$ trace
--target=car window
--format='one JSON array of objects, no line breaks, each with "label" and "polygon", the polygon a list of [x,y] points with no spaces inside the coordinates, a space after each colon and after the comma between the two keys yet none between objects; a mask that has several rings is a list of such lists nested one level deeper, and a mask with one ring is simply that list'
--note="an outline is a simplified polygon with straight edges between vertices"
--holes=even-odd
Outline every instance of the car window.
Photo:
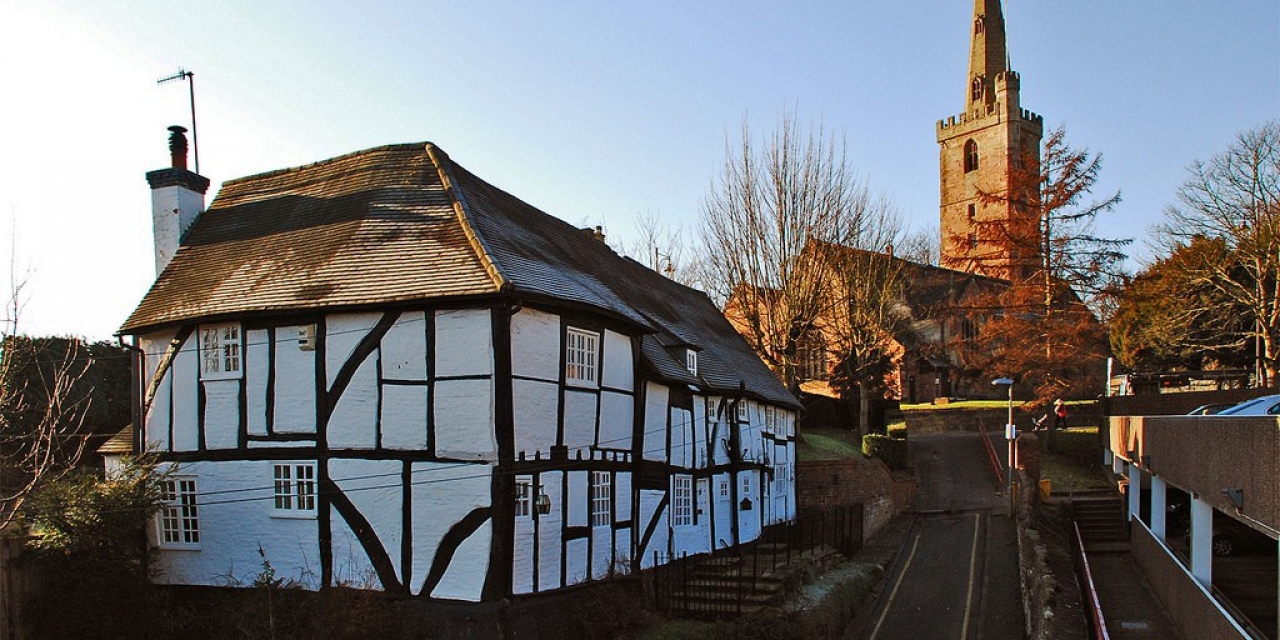
[{"label": "car window", "polygon": [[1280,401],[1270,406],[1267,411],[1267,415],[1275,415],[1280,414]]}]

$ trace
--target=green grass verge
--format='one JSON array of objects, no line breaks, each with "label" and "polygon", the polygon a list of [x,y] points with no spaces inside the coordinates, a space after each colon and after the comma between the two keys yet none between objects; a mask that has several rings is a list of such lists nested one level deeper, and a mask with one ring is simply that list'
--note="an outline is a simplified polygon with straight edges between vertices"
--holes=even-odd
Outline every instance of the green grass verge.
[{"label": "green grass verge", "polygon": [[797,445],[797,460],[802,462],[816,460],[831,460],[857,458],[862,460],[861,440],[857,433],[844,430],[824,428],[806,428],[801,432],[799,441]]},{"label": "green grass verge", "polygon": [[1041,478],[1050,480],[1052,493],[1105,489],[1110,487],[1110,482],[1103,470],[1101,445],[1098,439],[1098,427],[1078,427],[1056,431],[1053,436],[1054,440],[1054,452],[1042,452],[1041,463]]},{"label": "green grass verge", "polygon": [[[974,410],[1008,408],[1008,400],[961,400],[937,405],[928,403],[908,404],[901,404],[901,411],[928,410]],[[1015,410],[1020,409],[1023,403],[1015,400],[1013,404]]]}]

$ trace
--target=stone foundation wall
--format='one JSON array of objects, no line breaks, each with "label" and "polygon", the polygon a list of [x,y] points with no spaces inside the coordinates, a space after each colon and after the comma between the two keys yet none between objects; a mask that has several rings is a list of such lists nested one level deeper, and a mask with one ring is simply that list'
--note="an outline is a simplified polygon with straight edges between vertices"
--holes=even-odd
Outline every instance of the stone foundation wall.
[{"label": "stone foundation wall", "polygon": [[798,505],[799,511],[820,510],[862,503],[863,507],[864,537],[869,537],[909,506],[915,494],[915,479],[897,479],[881,461],[873,459],[844,459],[835,460],[799,462],[796,469]]}]

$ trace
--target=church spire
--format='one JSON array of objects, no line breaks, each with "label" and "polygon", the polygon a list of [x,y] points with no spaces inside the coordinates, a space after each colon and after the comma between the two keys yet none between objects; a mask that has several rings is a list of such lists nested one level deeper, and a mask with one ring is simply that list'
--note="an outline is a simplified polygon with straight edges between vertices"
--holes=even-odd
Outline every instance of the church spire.
[{"label": "church spire", "polygon": [[1000,0],[975,0],[971,37],[971,46],[966,104],[966,112],[978,106],[988,106],[996,101],[995,88],[995,80],[998,75],[1009,70],[1008,65],[1004,20]]}]

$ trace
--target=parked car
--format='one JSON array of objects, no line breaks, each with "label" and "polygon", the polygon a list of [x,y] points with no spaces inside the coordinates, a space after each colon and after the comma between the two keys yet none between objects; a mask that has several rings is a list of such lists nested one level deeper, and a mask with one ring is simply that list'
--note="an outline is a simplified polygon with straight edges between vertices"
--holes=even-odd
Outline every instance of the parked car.
[{"label": "parked car", "polygon": [[1234,403],[1215,403],[1202,405],[1185,414],[1190,416],[1203,415],[1216,415],[1226,409],[1236,406]]},{"label": "parked car", "polygon": [[1225,416],[1259,416],[1280,415],[1280,395],[1266,395],[1246,401],[1212,415]]},{"label": "parked car", "polygon": [[[1211,543],[1212,554],[1216,556],[1229,556],[1244,553],[1264,555],[1275,555],[1277,545],[1269,538],[1251,529],[1246,525],[1226,514],[1213,513],[1213,535]],[[1190,505],[1188,496],[1183,494],[1178,497],[1171,497],[1166,506],[1167,520],[1166,519],[1167,534],[1171,537],[1184,537],[1190,533]]]}]

